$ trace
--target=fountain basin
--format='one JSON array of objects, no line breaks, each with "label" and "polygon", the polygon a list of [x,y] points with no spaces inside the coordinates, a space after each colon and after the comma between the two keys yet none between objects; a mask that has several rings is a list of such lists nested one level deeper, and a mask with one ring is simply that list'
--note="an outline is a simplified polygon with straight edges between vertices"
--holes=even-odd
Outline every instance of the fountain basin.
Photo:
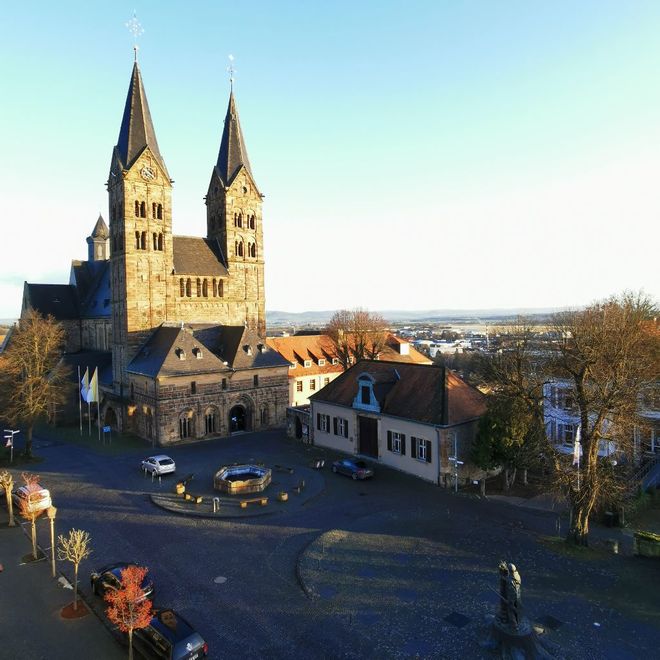
[{"label": "fountain basin", "polygon": [[230,495],[263,492],[267,486],[271,483],[271,469],[251,464],[245,464],[243,465],[223,466],[214,474],[214,489],[221,491]]}]

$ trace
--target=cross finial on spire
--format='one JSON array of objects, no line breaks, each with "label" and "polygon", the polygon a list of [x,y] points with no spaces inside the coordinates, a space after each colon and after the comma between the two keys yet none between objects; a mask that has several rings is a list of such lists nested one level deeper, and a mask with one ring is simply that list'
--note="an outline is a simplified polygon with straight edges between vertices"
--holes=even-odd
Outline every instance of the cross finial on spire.
[{"label": "cross finial on spire", "polygon": [[134,38],[134,47],[133,45],[135,62],[137,63],[138,59],[138,53],[139,47],[137,43],[137,39],[144,33],[144,29],[140,23],[137,19],[136,13],[134,10],[133,16],[125,25]]},{"label": "cross finial on spire", "polygon": [[234,57],[231,53],[228,56],[229,61],[229,65],[227,68],[227,72],[229,73],[230,89],[233,93],[234,72],[235,74],[234,63]]}]

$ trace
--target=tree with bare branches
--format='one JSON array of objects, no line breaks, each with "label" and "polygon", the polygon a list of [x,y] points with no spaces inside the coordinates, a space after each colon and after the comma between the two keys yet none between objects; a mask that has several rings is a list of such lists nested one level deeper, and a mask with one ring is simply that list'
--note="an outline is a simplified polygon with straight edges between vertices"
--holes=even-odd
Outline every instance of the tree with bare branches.
[{"label": "tree with bare branches", "polygon": [[107,591],[104,597],[108,605],[106,612],[109,620],[116,625],[123,632],[128,633],[129,647],[129,660],[133,659],[133,650],[132,643],[134,630],[144,628],[150,623],[153,615],[153,607],[151,601],[145,598],[143,593],[142,584],[148,571],[148,568],[131,565],[121,570],[120,588],[116,589],[111,589]]},{"label": "tree with bare branches", "polygon": [[0,474],[0,485],[4,490],[7,504],[9,520],[8,526],[15,526],[13,510],[12,491],[14,482],[12,473],[4,469]]},{"label": "tree with bare branches", "polygon": [[21,516],[30,522],[31,526],[32,554],[35,561],[38,557],[37,546],[36,519],[43,513],[43,509],[40,509],[34,506],[34,498],[41,488],[39,484],[39,476],[31,473],[23,472],[21,476],[24,482],[24,487],[28,496],[19,500],[19,512]]},{"label": "tree with bare branches", "polygon": [[331,318],[325,330],[333,345],[335,356],[344,369],[348,369],[352,361],[358,361],[364,359],[377,359],[385,344],[387,336],[387,325],[385,320],[381,315],[359,308],[352,310],[338,310]]},{"label": "tree with bare branches", "polygon": [[25,456],[32,456],[32,436],[34,423],[43,418],[58,405],[65,401],[72,385],[67,381],[68,370],[61,361],[62,349],[65,339],[65,329],[51,316],[44,317],[35,311],[29,311],[12,334],[9,346],[0,358],[0,401],[3,407],[3,414],[12,425],[24,426],[26,439]]},{"label": "tree with bare branches", "polygon": [[58,535],[58,559],[71,562],[74,568],[74,610],[77,610],[78,598],[78,571],[80,563],[91,555],[92,551],[91,544],[91,538],[88,532],[81,530],[71,529],[66,537],[62,535]]},{"label": "tree with bare branches", "polygon": [[558,454],[554,455],[556,473],[562,480],[570,502],[571,518],[568,540],[578,545],[588,545],[589,516],[600,503],[616,501],[628,487],[629,472],[602,455],[605,443],[613,442],[619,455],[625,457],[626,464],[631,465],[633,461],[633,429],[639,422],[639,400],[644,390],[655,385],[659,377],[660,335],[655,319],[657,311],[652,301],[642,294],[626,293],[594,304],[583,310],[560,313],[555,318],[555,332],[562,338],[552,345],[550,371],[559,378],[567,380],[571,385],[579,421],[582,456],[579,489],[572,470],[567,470]]}]

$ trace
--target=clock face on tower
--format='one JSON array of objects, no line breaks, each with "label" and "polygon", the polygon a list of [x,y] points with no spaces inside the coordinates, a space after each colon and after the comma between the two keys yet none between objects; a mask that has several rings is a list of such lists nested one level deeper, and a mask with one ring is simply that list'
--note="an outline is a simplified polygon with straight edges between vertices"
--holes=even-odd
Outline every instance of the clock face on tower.
[{"label": "clock face on tower", "polygon": [[141,174],[142,178],[148,181],[155,179],[155,174],[154,170],[150,167],[148,166],[144,166],[141,170],[140,174]]}]

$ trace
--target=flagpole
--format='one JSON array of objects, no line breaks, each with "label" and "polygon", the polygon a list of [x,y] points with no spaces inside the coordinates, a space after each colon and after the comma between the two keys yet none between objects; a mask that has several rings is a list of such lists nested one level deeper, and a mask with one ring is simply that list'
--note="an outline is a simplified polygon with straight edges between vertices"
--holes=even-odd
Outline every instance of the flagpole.
[{"label": "flagpole", "polygon": [[78,365],[77,370],[78,375],[79,395],[79,410],[80,430],[80,434],[82,437],[82,397],[81,382],[80,365]]},{"label": "flagpole", "polygon": [[[99,443],[101,440],[101,435],[100,414],[100,395],[99,397],[97,393],[97,417],[98,433],[98,437]],[[98,394],[98,389],[97,392]]]},{"label": "flagpole", "polygon": [[91,435],[91,406],[89,398],[89,384],[88,387],[88,391],[86,396],[86,400],[88,405],[88,437],[92,436]]}]

